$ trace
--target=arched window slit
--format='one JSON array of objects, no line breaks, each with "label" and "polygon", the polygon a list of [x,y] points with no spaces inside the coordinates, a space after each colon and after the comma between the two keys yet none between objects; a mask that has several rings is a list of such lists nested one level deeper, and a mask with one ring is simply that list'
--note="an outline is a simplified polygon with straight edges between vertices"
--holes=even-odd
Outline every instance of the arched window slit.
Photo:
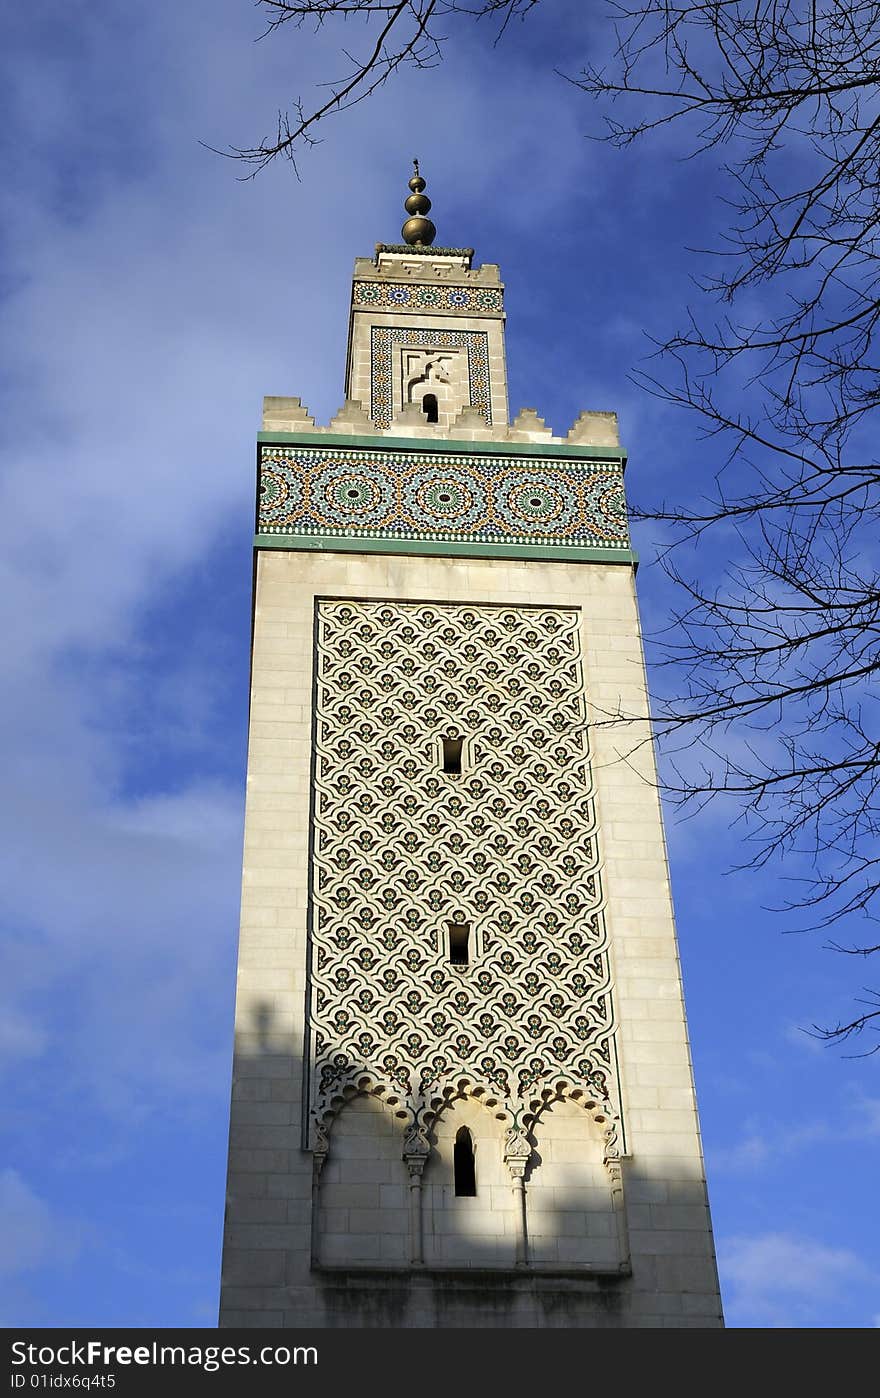
[{"label": "arched window slit", "polygon": [[456,1134],[453,1153],[454,1167],[455,1193],[456,1197],[476,1197],[476,1187],[474,1149],[471,1133],[467,1127],[462,1126]]},{"label": "arched window slit", "polygon": [[448,923],[449,939],[449,960],[452,965],[469,965],[469,949],[470,923],[457,921]]},{"label": "arched window slit", "polygon": [[463,738],[444,737],[442,741],[443,751],[443,772],[450,774],[461,774],[462,766],[462,760]]}]

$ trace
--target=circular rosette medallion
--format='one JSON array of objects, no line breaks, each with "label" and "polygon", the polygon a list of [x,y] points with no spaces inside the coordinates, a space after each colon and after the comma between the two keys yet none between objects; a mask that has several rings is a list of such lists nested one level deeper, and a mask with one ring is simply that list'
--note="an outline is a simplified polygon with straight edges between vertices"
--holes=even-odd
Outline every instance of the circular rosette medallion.
[{"label": "circular rosette medallion", "polygon": [[304,503],[304,492],[301,476],[285,464],[280,462],[264,463],[260,473],[260,524],[289,523],[301,513]]},{"label": "circular rosette medallion", "polygon": [[323,464],[311,477],[310,496],[312,511],[320,523],[329,528],[364,527],[377,528],[386,524],[395,512],[396,502],[393,482],[379,466],[361,461],[332,460]]},{"label": "circular rosette medallion", "polygon": [[628,536],[626,506],[622,479],[617,475],[608,476],[600,475],[582,484],[585,517],[592,532],[625,543]]},{"label": "circular rosette medallion", "polygon": [[486,491],[478,477],[462,467],[429,465],[418,468],[410,474],[404,486],[403,501],[405,511],[414,526],[423,529],[450,529],[458,531],[475,529],[484,519],[487,511]]},{"label": "circular rosette medallion", "polygon": [[509,532],[533,535],[547,535],[567,533],[578,525],[580,512],[576,488],[560,473],[543,470],[521,470],[505,473],[495,482],[493,493],[496,521]]}]

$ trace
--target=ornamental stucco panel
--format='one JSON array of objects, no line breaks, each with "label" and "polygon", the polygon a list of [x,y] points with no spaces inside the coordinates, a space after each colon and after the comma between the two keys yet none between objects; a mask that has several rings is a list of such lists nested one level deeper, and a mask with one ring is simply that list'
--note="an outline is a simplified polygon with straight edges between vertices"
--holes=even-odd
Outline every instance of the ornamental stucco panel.
[{"label": "ornamental stucco panel", "polygon": [[396,406],[403,403],[402,368],[395,362],[395,352],[407,347],[428,351],[460,351],[465,354],[467,363],[468,402],[479,410],[488,425],[492,420],[488,335],[486,331],[463,330],[373,325],[371,329],[371,416],[376,428],[389,428]]},{"label": "ornamental stucco panel", "polygon": [[[593,782],[587,740],[578,609],[340,600],[318,602],[308,1067],[315,1119],[341,1086],[366,1073],[413,1103],[452,1073],[487,1084],[504,1100],[519,1100],[562,1077],[612,1106],[619,1101],[614,1019]],[[460,770],[444,771],[444,739],[460,748]],[[451,948],[464,930],[466,963],[456,963]],[[619,1149],[615,1124],[608,1122],[609,1154]]]}]

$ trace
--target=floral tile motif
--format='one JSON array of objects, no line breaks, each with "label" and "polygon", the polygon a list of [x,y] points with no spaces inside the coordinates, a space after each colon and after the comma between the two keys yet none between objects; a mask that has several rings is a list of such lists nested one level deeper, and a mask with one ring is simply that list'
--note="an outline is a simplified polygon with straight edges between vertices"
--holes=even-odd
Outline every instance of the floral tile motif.
[{"label": "floral tile motif", "polygon": [[401,310],[432,310],[462,314],[489,312],[503,311],[503,294],[500,288],[479,286],[433,285],[379,282],[354,282],[353,300],[356,307]]},{"label": "floral tile motif", "polygon": [[[588,742],[578,613],[575,609],[321,599],[318,606],[310,1016],[315,1090],[322,1093],[360,1070],[408,1092],[422,1092],[450,1071],[477,1076],[507,1097],[522,1096],[543,1080],[562,1072],[608,1101],[617,1095],[615,1023],[600,867],[599,834]],[[444,775],[440,742],[447,731],[462,739],[468,753],[459,776]],[[467,925],[474,952],[466,968],[451,964],[448,938],[451,925]]]},{"label": "floral tile motif", "polygon": [[497,454],[473,455],[325,447],[263,446],[261,450],[259,532],[265,534],[342,536],[366,538],[500,544],[558,545],[627,550],[629,544],[622,470],[618,461],[548,460]]}]

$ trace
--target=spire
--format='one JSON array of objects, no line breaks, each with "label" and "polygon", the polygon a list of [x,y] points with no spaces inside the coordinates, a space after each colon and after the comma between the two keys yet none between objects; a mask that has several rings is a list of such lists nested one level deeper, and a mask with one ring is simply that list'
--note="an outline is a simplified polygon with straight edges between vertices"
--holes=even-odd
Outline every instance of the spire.
[{"label": "spire", "polygon": [[431,201],[423,192],[426,186],[426,180],[420,175],[418,160],[413,159],[414,173],[408,182],[409,188],[412,192],[405,201],[404,207],[409,215],[401,230],[404,241],[410,245],[427,247],[431,245],[436,235],[436,228],[432,221],[426,216],[431,208]]}]

